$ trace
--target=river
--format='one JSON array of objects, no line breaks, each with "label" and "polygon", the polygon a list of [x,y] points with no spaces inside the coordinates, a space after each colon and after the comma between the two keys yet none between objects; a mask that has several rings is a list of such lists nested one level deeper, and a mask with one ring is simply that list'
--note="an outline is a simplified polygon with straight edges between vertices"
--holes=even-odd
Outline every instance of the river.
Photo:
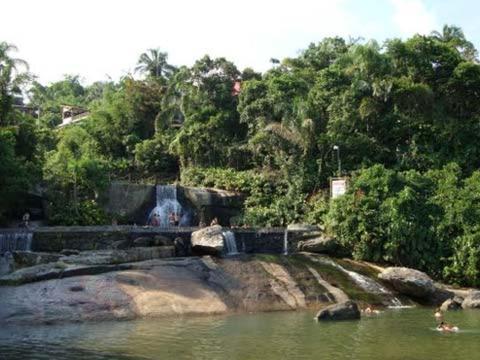
[{"label": "river", "polygon": [[460,327],[460,332],[447,334],[436,331],[431,309],[414,308],[398,310],[387,310],[379,315],[363,318],[359,321],[335,322],[326,323],[314,321],[312,312],[283,312],[209,317],[149,319],[132,321],[33,326],[0,326],[0,359],[176,359],[229,359],[264,359],[334,359],[403,360],[448,359],[457,360],[478,358],[480,351],[480,311],[463,311],[447,313],[446,320]]}]

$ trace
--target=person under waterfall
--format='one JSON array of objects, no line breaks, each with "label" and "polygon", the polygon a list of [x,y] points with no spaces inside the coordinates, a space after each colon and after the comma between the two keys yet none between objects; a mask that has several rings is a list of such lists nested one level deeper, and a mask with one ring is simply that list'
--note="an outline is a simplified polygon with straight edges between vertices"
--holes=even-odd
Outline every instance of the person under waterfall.
[{"label": "person under waterfall", "polygon": [[175,226],[175,222],[176,216],[174,212],[170,212],[168,218],[169,227],[170,226]]}]

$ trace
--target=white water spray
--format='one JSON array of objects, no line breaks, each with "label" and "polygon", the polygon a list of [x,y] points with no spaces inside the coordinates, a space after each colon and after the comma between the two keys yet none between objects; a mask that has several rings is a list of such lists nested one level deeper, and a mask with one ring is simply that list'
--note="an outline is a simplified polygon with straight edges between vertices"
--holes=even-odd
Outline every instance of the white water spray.
[{"label": "white water spray", "polygon": [[229,255],[235,255],[239,254],[237,247],[235,238],[235,234],[231,231],[227,230],[228,231],[223,231],[223,235],[225,243],[226,250],[226,254]]},{"label": "white water spray", "polygon": [[372,279],[368,277],[353,271],[345,269],[344,267],[333,261],[329,259],[321,257],[310,257],[312,260],[320,262],[327,265],[331,265],[349,276],[353,281],[357,285],[364,290],[369,293],[377,295],[384,295],[388,296],[391,304],[389,307],[405,307],[398,298],[397,298],[386,288],[379,283]]},{"label": "white water spray", "polygon": [[190,226],[190,212],[183,208],[177,198],[177,187],[173,185],[156,185],[156,206],[151,212],[148,218],[148,223],[155,226],[166,227],[173,226],[172,222],[170,219],[171,214],[177,214],[179,217],[177,226]]}]

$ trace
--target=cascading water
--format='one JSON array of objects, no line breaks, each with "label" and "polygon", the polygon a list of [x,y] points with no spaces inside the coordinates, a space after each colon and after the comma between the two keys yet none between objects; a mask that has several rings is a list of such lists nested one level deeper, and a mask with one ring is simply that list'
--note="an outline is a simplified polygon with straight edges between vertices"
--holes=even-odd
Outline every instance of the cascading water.
[{"label": "cascading water", "polygon": [[288,228],[286,228],[284,232],[283,247],[283,253],[284,255],[288,255]]},{"label": "cascading water", "polygon": [[0,233],[0,254],[1,254],[18,250],[21,251],[31,251],[31,246],[33,235],[31,232],[9,232],[5,233]]},{"label": "cascading water", "polygon": [[235,234],[231,231],[223,231],[223,235],[225,243],[226,250],[226,254],[229,255],[235,255],[239,253],[237,249],[236,241],[235,238]]},{"label": "cascading water", "polygon": [[311,257],[312,260],[320,262],[334,267],[346,274],[361,288],[367,292],[377,295],[383,295],[388,296],[390,303],[390,307],[405,307],[398,298],[397,298],[386,288],[379,283],[372,279],[368,277],[353,271],[345,269],[344,267],[333,261],[329,259],[321,257]]},{"label": "cascading water", "polygon": [[33,234],[29,232],[8,232],[4,233],[0,233],[0,276],[6,274],[10,273],[14,268],[14,262],[12,254],[13,251],[31,251],[31,246],[32,242]]},{"label": "cascading water", "polygon": [[177,198],[177,187],[173,185],[156,185],[156,205],[149,215],[148,220],[148,224],[161,227],[178,226],[190,226],[191,213],[183,208]]}]

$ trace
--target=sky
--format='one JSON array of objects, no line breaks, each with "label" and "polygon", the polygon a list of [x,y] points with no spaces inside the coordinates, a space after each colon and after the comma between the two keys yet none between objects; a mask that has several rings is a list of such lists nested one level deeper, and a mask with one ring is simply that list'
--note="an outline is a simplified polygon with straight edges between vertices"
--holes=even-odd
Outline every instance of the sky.
[{"label": "sky", "polygon": [[310,44],[328,36],[357,37],[382,41],[393,37],[406,38],[418,33],[427,34],[434,30],[440,30],[444,24],[453,24],[462,27],[467,38],[480,48],[480,24],[476,15],[480,10],[480,3],[473,0],[276,0],[169,0],[15,0],[2,2],[0,20],[0,40],[15,44],[20,49],[14,56],[26,60],[39,81],[45,84],[62,79],[65,74],[80,75],[84,84],[111,79],[117,80],[122,76],[132,73],[140,54],[150,48],[159,48],[169,54],[169,62],[174,65],[191,65],[205,54],[215,57],[225,57],[235,63],[239,69],[250,67],[262,72],[270,67],[270,58],[283,58],[296,55]]}]

